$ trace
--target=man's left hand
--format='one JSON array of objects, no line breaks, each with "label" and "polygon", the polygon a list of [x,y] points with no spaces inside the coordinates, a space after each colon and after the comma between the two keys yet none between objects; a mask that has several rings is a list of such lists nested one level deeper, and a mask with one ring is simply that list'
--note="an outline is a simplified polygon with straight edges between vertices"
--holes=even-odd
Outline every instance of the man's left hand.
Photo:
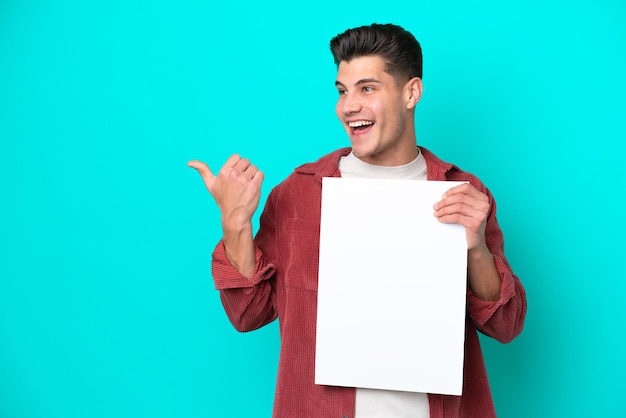
[{"label": "man's left hand", "polygon": [[442,200],[438,202],[434,205],[435,212],[434,214],[440,222],[447,223],[455,223],[464,226],[466,233],[466,238],[469,251],[479,248],[485,245],[485,231],[488,214],[490,210],[490,203],[488,197],[469,183],[466,183],[449,189],[442,197]]}]

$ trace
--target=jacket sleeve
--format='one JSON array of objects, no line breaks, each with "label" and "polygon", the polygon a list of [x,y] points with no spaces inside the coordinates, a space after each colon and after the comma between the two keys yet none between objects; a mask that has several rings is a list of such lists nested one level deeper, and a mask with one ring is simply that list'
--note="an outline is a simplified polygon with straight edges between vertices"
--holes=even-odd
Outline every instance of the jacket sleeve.
[{"label": "jacket sleeve", "polygon": [[275,266],[272,262],[276,246],[274,198],[274,192],[271,192],[260,219],[260,227],[255,239],[255,269],[253,275],[249,278],[242,275],[231,265],[226,255],[223,241],[219,242],[213,253],[212,264],[212,273],[216,289],[220,291],[220,297],[226,313],[233,326],[240,332],[245,332],[257,329],[273,321],[277,317],[275,279],[274,280]]},{"label": "jacket sleeve", "polygon": [[491,208],[486,227],[486,243],[492,255],[498,272],[501,278],[500,300],[496,301],[484,301],[475,296],[469,287],[467,300],[470,317],[479,331],[504,343],[510,342],[522,332],[526,311],[526,298],[525,291],[519,279],[513,272],[504,254],[504,247],[503,236],[496,218],[496,204],[492,194],[481,184],[480,190],[490,198]]}]

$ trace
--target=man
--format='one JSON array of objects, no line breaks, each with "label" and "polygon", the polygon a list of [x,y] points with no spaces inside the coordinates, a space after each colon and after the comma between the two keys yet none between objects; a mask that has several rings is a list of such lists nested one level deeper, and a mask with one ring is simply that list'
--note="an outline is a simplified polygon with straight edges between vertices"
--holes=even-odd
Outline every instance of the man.
[{"label": "man", "polygon": [[[414,125],[414,110],[422,95],[422,66],[421,47],[413,35],[398,26],[374,24],[346,31],[331,40],[331,49],[338,68],[336,86],[339,93],[336,112],[348,135],[352,147],[333,152],[314,163],[302,165],[271,192],[260,220],[259,232],[253,239],[251,219],[258,205],[263,174],[248,160],[232,155],[216,176],[202,162],[192,161],[188,165],[197,169],[221,210],[223,237],[213,253],[213,276],[226,312],[236,329],[243,331],[253,330],[280,318],[281,350],[273,416],[278,418],[455,417],[490,418],[495,413],[476,330],[507,343],[521,332],[526,310],[525,291],[503,255],[503,238],[496,220],[495,202],[489,191],[476,177],[442,161],[423,147],[417,147]],[[453,396],[335,387],[314,384],[314,370],[321,191],[322,178],[331,176],[462,181],[469,182],[450,189],[434,207],[434,214],[440,222],[461,224],[465,229],[468,251],[468,283],[463,396]]]}]

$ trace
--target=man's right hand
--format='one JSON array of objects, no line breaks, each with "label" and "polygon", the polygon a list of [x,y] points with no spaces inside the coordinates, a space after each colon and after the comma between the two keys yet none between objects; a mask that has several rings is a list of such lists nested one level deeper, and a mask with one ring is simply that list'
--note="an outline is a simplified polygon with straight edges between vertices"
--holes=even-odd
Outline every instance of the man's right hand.
[{"label": "man's right hand", "polygon": [[250,277],[254,270],[254,243],[253,245],[251,219],[259,204],[261,186],[264,176],[262,172],[247,159],[243,159],[235,154],[230,157],[220,170],[216,177],[205,163],[193,160],[188,162],[188,166],[196,169],[202,177],[206,187],[215,200],[221,212],[224,235],[223,240],[229,261],[243,275]]}]

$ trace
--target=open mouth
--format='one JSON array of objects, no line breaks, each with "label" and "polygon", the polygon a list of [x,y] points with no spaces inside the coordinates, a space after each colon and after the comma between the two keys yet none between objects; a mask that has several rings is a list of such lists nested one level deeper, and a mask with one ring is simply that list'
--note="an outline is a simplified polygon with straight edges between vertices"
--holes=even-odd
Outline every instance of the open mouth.
[{"label": "open mouth", "polygon": [[348,123],[348,124],[351,129],[352,133],[362,133],[366,131],[371,128],[374,124],[375,123],[373,121],[361,120],[358,121],[353,121]]}]

